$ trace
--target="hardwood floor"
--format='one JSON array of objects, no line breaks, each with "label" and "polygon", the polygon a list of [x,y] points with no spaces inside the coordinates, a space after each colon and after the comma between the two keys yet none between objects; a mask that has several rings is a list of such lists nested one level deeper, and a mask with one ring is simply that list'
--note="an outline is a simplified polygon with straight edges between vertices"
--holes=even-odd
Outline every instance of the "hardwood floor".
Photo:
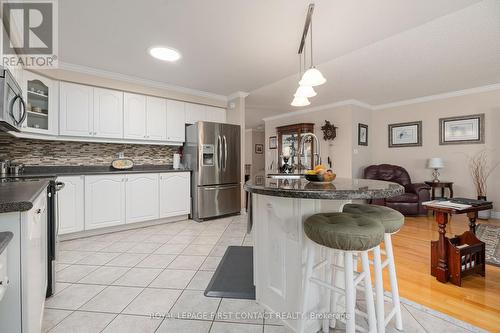
[{"label": "hardwood floor", "polygon": [[[444,284],[437,281],[430,273],[430,241],[438,239],[438,227],[432,215],[428,217],[407,217],[404,226],[399,233],[393,235],[393,242],[400,294],[403,297],[477,326],[493,332],[500,332],[500,267],[486,265],[486,278],[476,275],[464,278],[461,288],[450,283]],[[460,234],[468,229],[468,222],[464,216],[454,215],[447,227],[447,235]],[[481,220],[477,223],[488,223],[500,226],[500,220],[494,220],[486,221]],[[390,290],[389,282],[386,274],[384,280],[386,290]]]}]

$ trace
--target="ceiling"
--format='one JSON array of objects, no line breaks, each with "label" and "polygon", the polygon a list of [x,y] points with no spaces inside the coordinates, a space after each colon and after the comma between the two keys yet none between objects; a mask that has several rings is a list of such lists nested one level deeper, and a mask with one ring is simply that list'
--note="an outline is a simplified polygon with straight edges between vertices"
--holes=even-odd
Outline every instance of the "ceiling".
[{"label": "ceiling", "polygon": [[[318,95],[310,99],[312,107],[353,99],[374,106],[393,102],[498,83],[500,83],[500,1],[491,0],[481,2],[411,29],[402,32],[322,63],[317,66],[328,80],[326,84],[316,88]],[[246,124],[247,128],[255,128],[263,123],[262,118],[297,110],[289,104],[298,82],[298,73],[251,92],[247,99]]]},{"label": "ceiling", "polygon": [[[149,0],[145,1],[129,0],[59,0],[59,58],[62,62],[104,70],[225,96],[238,91],[250,92],[247,102],[247,127],[256,127],[263,117],[291,110],[289,103],[298,81],[298,64],[297,49],[309,0]],[[495,0],[384,0],[376,1],[354,0],[315,0],[314,27],[315,62],[329,81],[318,89],[318,96],[312,99],[313,106],[349,99],[357,99],[370,104],[381,104],[403,99],[500,82],[500,3]],[[166,45],[180,50],[184,57],[177,63],[166,63],[150,58],[146,50],[153,45]]]}]

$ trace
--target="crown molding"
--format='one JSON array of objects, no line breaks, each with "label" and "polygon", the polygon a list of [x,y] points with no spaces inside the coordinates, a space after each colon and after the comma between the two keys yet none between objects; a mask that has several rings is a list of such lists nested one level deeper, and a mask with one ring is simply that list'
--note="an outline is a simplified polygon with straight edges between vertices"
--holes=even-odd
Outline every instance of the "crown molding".
[{"label": "crown molding", "polygon": [[[291,116],[304,114],[314,112],[321,111],[326,109],[344,106],[357,106],[376,111],[391,108],[427,102],[431,101],[457,97],[486,92],[500,90],[500,83],[494,84],[455,91],[409,99],[384,104],[372,105],[359,100],[353,99],[346,100],[313,107],[290,112],[283,113],[265,118],[262,119],[266,121],[284,118]],[[255,108],[262,109],[266,109],[265,106],[254,107]],[[248,107],[252,109],[252,106]]]},{"label": "crown molding", "polygon": [[237,92],[231,94],[226,97],[227,99],[227,101],[229,101],[233,99],[240,98],[246,98],[249,94],[249,93],[241,91],[237,91]]},{"label": "crown molding", "polygon": [[469,95],[479,93],[500,90],[500,83],[494,84],[455,91],[432,95],[425,96],[411,99],[404,100],[383,104],[372,106],[373,110],[379,110],[396,107],[427,102],[437,100]]},{"label": "crown molding", "polygon": [[84,74],[87,74],[110,79],[132,83],[154,88],[169,90],[175,92],[188,94],[199,97],[211,98],[220,101],[227,102],[229,99],[225,96],[203,91],[167,84],[159,81],[144,79],[124,74],[78,65],[59,61],[58,65],[58,69],[66,70]]},{"label": "crown molding", "polygon": [[356,106],[366,108],[373,111],[373,106],[358,100],[352,99],[348,99],[350,100],[346,100],[332,103],[318,106],[299,110],[280,114],[273,116],[263,118],[264,121],[268,121],[278,119],[299,115],[311,113],[333,108],[345,106]]}]

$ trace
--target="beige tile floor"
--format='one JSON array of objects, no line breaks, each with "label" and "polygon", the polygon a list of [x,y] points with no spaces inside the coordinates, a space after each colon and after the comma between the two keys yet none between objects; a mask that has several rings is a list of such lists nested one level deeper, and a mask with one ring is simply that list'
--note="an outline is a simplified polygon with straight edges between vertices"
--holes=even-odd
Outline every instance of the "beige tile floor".
[{"label": "beige tile floor", "polygon": [[[133,333],[189,333],[215,332],[282,333],[290,331],[278,321],[231,315],[241,313],[261,313],[265,310],[254,301],[204,297],[203,293],[227,247],[231,245],[252,245],[252,237],[246,234],[246,219],[242,215],[199,223],[189,220],[62,242],[57,267],[57,281],[56,294],[47,300],[43,324],[43,332],[86,333],[102,332]],[[470,332],[475,330],[470,327],[464,329],[414,306],[403,304],[405,332]],[[390,327],[387,331],[394,332],[394,328]]]}]

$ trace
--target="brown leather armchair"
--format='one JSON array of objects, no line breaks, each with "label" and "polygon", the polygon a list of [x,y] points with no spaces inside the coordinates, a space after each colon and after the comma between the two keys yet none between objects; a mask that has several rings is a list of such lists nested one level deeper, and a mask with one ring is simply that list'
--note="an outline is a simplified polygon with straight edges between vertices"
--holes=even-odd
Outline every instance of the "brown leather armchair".
[{"label": "brown leather armchair", "polygon": [[403,168],[399,166],[387,164],[381,164],[379,165],[371,165],[364,170],[364,178],[369,179],[388,181],[397,183],[405,187],[405,193],[399,196],[383,199],[377,199],[371,200],[371,204],[383,205],[394,209],[405,215],[421,215],[426,214],[426,210],[421,203],[430,200],[430,186],[423,183],[412,183],[408,172]]}]

